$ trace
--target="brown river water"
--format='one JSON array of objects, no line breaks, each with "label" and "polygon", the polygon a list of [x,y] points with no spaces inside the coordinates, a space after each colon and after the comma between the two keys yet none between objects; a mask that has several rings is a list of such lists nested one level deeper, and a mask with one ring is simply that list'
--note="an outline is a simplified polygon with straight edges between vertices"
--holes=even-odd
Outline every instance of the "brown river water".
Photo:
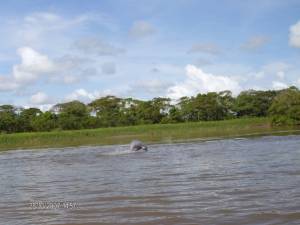
[{"label": "brown river water", "polygon": [[131,153],[126,146],[84,147],[77,148],[34,150],[19,150],[0,153],[0,225],[39,224],[59,224],[148,225],[195,225],[218,224],[238,225],[251,224],[259,225],[278,224],[300,224],[300,136],[291,135],[278,137],[273,136],[244,139],[231,139],[214,141],[173,144],[150,145],[148,152]]}]

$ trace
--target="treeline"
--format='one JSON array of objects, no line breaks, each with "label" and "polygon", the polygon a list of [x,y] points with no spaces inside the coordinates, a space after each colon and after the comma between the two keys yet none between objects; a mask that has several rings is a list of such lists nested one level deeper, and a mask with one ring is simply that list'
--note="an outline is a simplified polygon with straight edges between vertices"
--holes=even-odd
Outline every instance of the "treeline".
[{"label": "treeline", "polygon": [[82,129],[103,127],[126,126],[144,124],[172,123],[200,121],[223,120],[244,117],[263,117],[270,116],[274,125],[300,125],[300,90],[294,86],[287,89],[276,91],[272,90],[266,91],[260,91],[250,90],[241,92],[237,97],[233,97],[230,91],[217,92],[212,92],[191,97],[183,97],[176,102],[172,102],[169,98],[156,98],[146,101],[130,98],[125,99],[112,96],[107,96],[96,100],[88,104],[77,101],[73,101],[55,105],[50,111],[43,112],[37,108],[30,108],[26,109],[9,105],[4,105],[0,106],[0,133],[6,133],[21,132]]}]

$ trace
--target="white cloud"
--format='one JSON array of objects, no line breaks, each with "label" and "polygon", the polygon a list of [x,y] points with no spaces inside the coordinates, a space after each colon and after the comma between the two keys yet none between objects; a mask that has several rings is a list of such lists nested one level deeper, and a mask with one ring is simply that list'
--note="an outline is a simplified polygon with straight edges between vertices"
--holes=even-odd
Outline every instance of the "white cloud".
[{"label": "white cloud", "polygon": [[[55,82],[59,83],[70,84],[89,79],[89,78],[98,74],[93,61],[88,59],[72,56],[65,56],[54,60],[50,59],[47,55],[41,53],[30,47],[27,46],[17,49],[17,54],[20,58],[20,63],[16,64],[12,66],[12,72],[8,75],[0,75],[0,91],[15,91],[19,90],[24,87],[33,85],[38,81],[44,78],[45,82]],[[115,68],[113,68],[111,63],[104,68],[106,73],[110,73],[115,72]]]},{"label": "white cloud", "polygon": [[175,64],[161,63],[159,64],[155,64],[155,70],[153,71],[152,69],[152,72],[159,72],[159,73],[167,75],[171,75],[173,77],[177,75],[179,75],[181,76],[185,69],[180,66]]},{"label": "white cloud", "polygon": [[5,52],[0,52],[0,62],[3,63],[1,62],[6,62],[14,59],[14,57],[7,52],[3,53]]},{"label": "white cloud", "polygon": [[116,28],[108,16],[101,14],[90,14],[92,13],[85,14],[81,14],[77,16],[70,18],[64,17],[55,13],[49,12],[36,12],[27,15],[20,21],[16,21],[13,28],[16,32],[16,36],[18,41],[22,44],[32,44],[40,43],[41,39],[46,40],[50,36],[55,35],[64,36],[66,35],[65,31],[72,29],[78,29],[87,23],[96,23],[96,24],[107,28],[113,30]]},{"label": "white cloud", "polygon": [[270,74],[277,74],[279,72],[284,72],[290,69],[291,67],[292,66],[284,62],[273,62],[268,64],[267,64],[262,67],[262,69],[265,73]]},{"label": "white cloud", "polygon": [[159,80],[160,79],[152,79],[148,80],[144,80],[138,81],[132,85],[130,87],[130,91],[128,92],[137,93],[148,93],[153,95],[156,97],[159,95],[165,95],[166,91],[172,84],[171,82]]},{"label": "white cloud", "polygon": [[17,54],[21,57],[21,63],[13,65],[12,69],[12,73],[8,76],[0,76],[0,91],[15,91],[25,85],[29,85],[33,83],[39,79],[44,75],[53,73],[58,69],[54,63],[45,55],[41,54],[33,49],[29,47],[22,47],[17,50]]},{"label": "white cloud", "polygon": [[288,85],[282,82],[277,81],[273,81],[272,84],[272,88],[276,90],[280,90],[283,89],[288,88]]},{"label": "white cloud", "polygon": [[78,76],[69,75],[65,75],[64,77],[63,75],[63,82],[66,84],[72,84],[78,82],[80,80]]},{"label": "white cloud", "polygon": [[102,73],[104,74],[111,75],[116,73],[116,67],[115,63],[111,62],[107,62],[107,63],[102,64],[101,69],[102,69]]},{"label": "white cloud", "polygon": [[46,12],[37,12],[28,15],[24,17],[23,21],[19,22],[16,26],[17,34],[17,38],[19,41],[23,41],[27,44],[33,44],[36,42],[40,42],[41,38],[47,38],[47,35],[51,35],[56,32],[62,32],[62,31],[78,25],[88,20],[88,18],[83,16],[79,16],[71,19],[66,19],[54,13]]},{"label": "white cloud", "polygon": [[52,103],[52,100],[51,99],[46,93],[42,92],[38,92],[33,95],[32,95],[30,99],[30,103],[36,105],[43,105]]},{"label": "white cloud", "polygon": [[220,76],[203,72],[201,69],[193,65],[186,65],[186,76],[185,82],[179,83],[167,89],[167,96],[173,99],[177,99],[183,96],[190,96],[194,95],[198,93],[215,92],[226,90],[231,90],[236,95],[241,89],[241,88],[238,82],[232,78],[228,76]]},{"label": "white cloud", "polygon": [[48,78],[52,81],[59,83],[71,84],[81,82],[79,81],[86,80],[93,76],[98,75],[98,72],[96,68],[95,69],[96,65],[94,65],[94,60],[87,58],[68,55],[65,55],[65,56],[58,58],[54,60],[56,71],[54,72],[57,72],[50,75],[52,76]]},{"label": "white cloud", "polygon": [[285,72],[283,71],[278,71],[277,74],[276,74],[279,79],[284,79],[285,77]]},{"label": "white cloud", "polygon": [[78,89],[69,94],[65,97],[65,101],[69,101],[78,100],[86,103],[94,100],[103,96],[110,95],[113,93],[109,90],[106,90],[102,92],[97,91],[91,92],[89,92],[82,88],[81,88],[79,89]]},{"label": "white cloud", "polygon": [[[118,24],[115,19],[106,14],[100,13],[98,10],[97,13],[86,13],[73,15],[69,14],[59,14],[52,10],[53,11],[41,11],[30,13],[26,13],[24,17],[21,12],[13,15],[8,14],[1,19],[0,33],[4,34],[1,39],[2,54],[4,49],[11,51],[11,47],[15,49],[21,46],[30,46],[37,49],[48,49],[54,52],[59,48],[59,52],[68,51],[72,42],[83,35],[85,36],[95,32],[89,29],[91,27],[95,27],[102,32],[109,31],[118,32],[119,30]],[[5,53],[5,60],[10,55]],[[2,60],[2,56],[0,56],[0,60]]]},{"label": "white cloud", "polygon": [[221,50],[216,44],[210,43],[197,43],[199,44],[194,44],[188,51],[188,53],[203,53],[214,54],[218,54],[222,51]]},{"label": "white cloud", "polygon": [[125,49],[118,47],[115,46],[102,40],[95,38],[86,38],[75,42],[74,45],[75,48],[86,54],[95,54],[103,56],[113,56],[118,55],[125,52]]},{"label": "white cloud", "polygon": [[300,86],[300,77],[297,81],[298,86]]},{"label": "white cloud", "polygon": [[195,65],[200,67],[203,66],[211,65],[212,63],[212,61],[208,59],[203,58],[199,58],[195,61]]},{"label": "white cloud", "polygon": [[154,67],[150,70],[152,73],[159,73],[160,71],[158,68]]},{"label": "white cloud", "polygon": [[0,75],[0,91],[13,91],[17,89],[18,89],[19,86],[14,80],[9,77],[4,76]]},{"label": "white cloud", "polygon": [[129,33],[132,37],[139,38],[144,38],[153,35],[156,31],[156,30],[153,25],[148,22],[144,21],[135,21],[132,26],[129,32]]},{"label": "white cloud", "polygon": [[49,29],[51,29],[53,25],[55,29],[56,28],[63,26],[64,28],[65,24],[65,23],[61,17],[53,13],[47,12],[36,12],[25,16],[24,20],[27,24],[32,26],[36,25],[40,26],[41,25],[48,25],[48,27],[44,27],[44,28]]},{"label": "white cloud", "polygon": [[250,51],[254,51],[259,49],[265,45],[265,44],[269,42],[269,38],[265,36],[255,36],[246,41],[246,43],[244,43],[241,47],[242,49]]},{"label": "white cloud", "polygon": [[45,55],[41,54],[29,47],[23,47],[18,49],[17,53],[21,58],[21,64],[15,65],[13,67],[13,77],[17,83],[29,83],[34,81],[38,79],[41,75],[46,74],[48,74],[55,71],[55,66],[53,62]]},{"label": "white cloud", "polygon": [[257,72],[252,72],[248,74],[252,77],[253,75],[255,79],[261,79],[267,76],[275,76],[280,79],[282,80],[285,78],[286,74],[286,72],[290,70],[292,66],[291,65],[284,62],[272,62],[261,67],[261,70]]},{"label": "white cloud", "polygon": [[264,71],[260,71],[258,72],[254,72],[249,74],[250,77],[254,76],[255,79],[261,79],[265,76],[265,72]]},{"label": "white cloud", "polygon": [[289,40],[289,44],[293,47],[300,48],[300,21],[298,21],[298,22],[290,27]]}]

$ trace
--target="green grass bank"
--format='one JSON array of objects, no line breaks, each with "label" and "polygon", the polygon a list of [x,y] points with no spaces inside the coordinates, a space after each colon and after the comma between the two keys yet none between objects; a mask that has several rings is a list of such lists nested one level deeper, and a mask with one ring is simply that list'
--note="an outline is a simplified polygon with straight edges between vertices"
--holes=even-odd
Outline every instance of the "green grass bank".
[{"label": "green grass bank", "polygon": [[202,140],[224,138],[236,137],[254,135],[282,134],[296,131],[296,128],[288,127],[272,127],[268,118],[245,118],[220,121],[198,122],[173,124],[166,124],[144,125],[125,127],[104,128],[96,129],[69,131],[35,132],[29,133],[0,134],[0,151],[15,149],[36,149],[45,148],[66,147],[90,145],[102,145],[123,144],[127,144],[133,139],[139,139],[147,143],[164,143],[179,142],[194,139]]}]

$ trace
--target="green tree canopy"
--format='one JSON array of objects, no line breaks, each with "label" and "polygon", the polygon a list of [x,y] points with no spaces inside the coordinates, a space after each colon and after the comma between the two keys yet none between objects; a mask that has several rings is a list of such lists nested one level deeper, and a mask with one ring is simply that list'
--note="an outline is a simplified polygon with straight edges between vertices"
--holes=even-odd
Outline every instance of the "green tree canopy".
[{"label": "green tree canopy", "polygon": [[280,91],[280,93],[275,98],[269,110],[269,112],[272,117],[272,123],[276,125],[292,125],[294,124],[299,125],[300,123],[300,90],[295,87],[291,87],[287,89]]},{"label": "green tree canopy", "polygon": [[89,110],[85,104],[78,101],[73,101],[69,102],[55,105],[52,111],[58,112],[58,123],[60,128],[63,129],[67,130],[76,129],[82,129],[87,127],[87,122],[89,118]]},{"label": "green tree canopy", "polygon": [[118,98],[114,96],[106,96],[93,101],[89,105],[92,109],[92,110],[96,112],[97,117],[102,120],[101,121],[102,125],[106,127],[111,126],[116,126],[121,123],[120,122],[122,111],[122,109],[124,105],[124,103],[121,98]]},{"label": "green tree canopy", "polygon": [[9,132],[9,133],[18,131],[18,127],[17,114],[18,108],[15,107],[11,105],[1,105],[0,108],[0,131],[3,132]]},{"label": "green tree canopy", "polygon": [[27,109],[23,109],[20,114],[19,117],[19,129],[23,131],[33,131],[34,129],[32,125],[32,121],[38,116],[43,113],[42,112],[40,109],[34,108],[29,108]]},{"label": "green tree canopy", "polygon": [[249,91],[244,91],[239,94],[235,101],[234,109],[237,114],[238,117],[249,116],[253,116],[258,117],[263,116],[267,116],[269,107],[271,106],[273,100],[277,94],[277,92],[275,91],[263,91],[247,90]]}]

